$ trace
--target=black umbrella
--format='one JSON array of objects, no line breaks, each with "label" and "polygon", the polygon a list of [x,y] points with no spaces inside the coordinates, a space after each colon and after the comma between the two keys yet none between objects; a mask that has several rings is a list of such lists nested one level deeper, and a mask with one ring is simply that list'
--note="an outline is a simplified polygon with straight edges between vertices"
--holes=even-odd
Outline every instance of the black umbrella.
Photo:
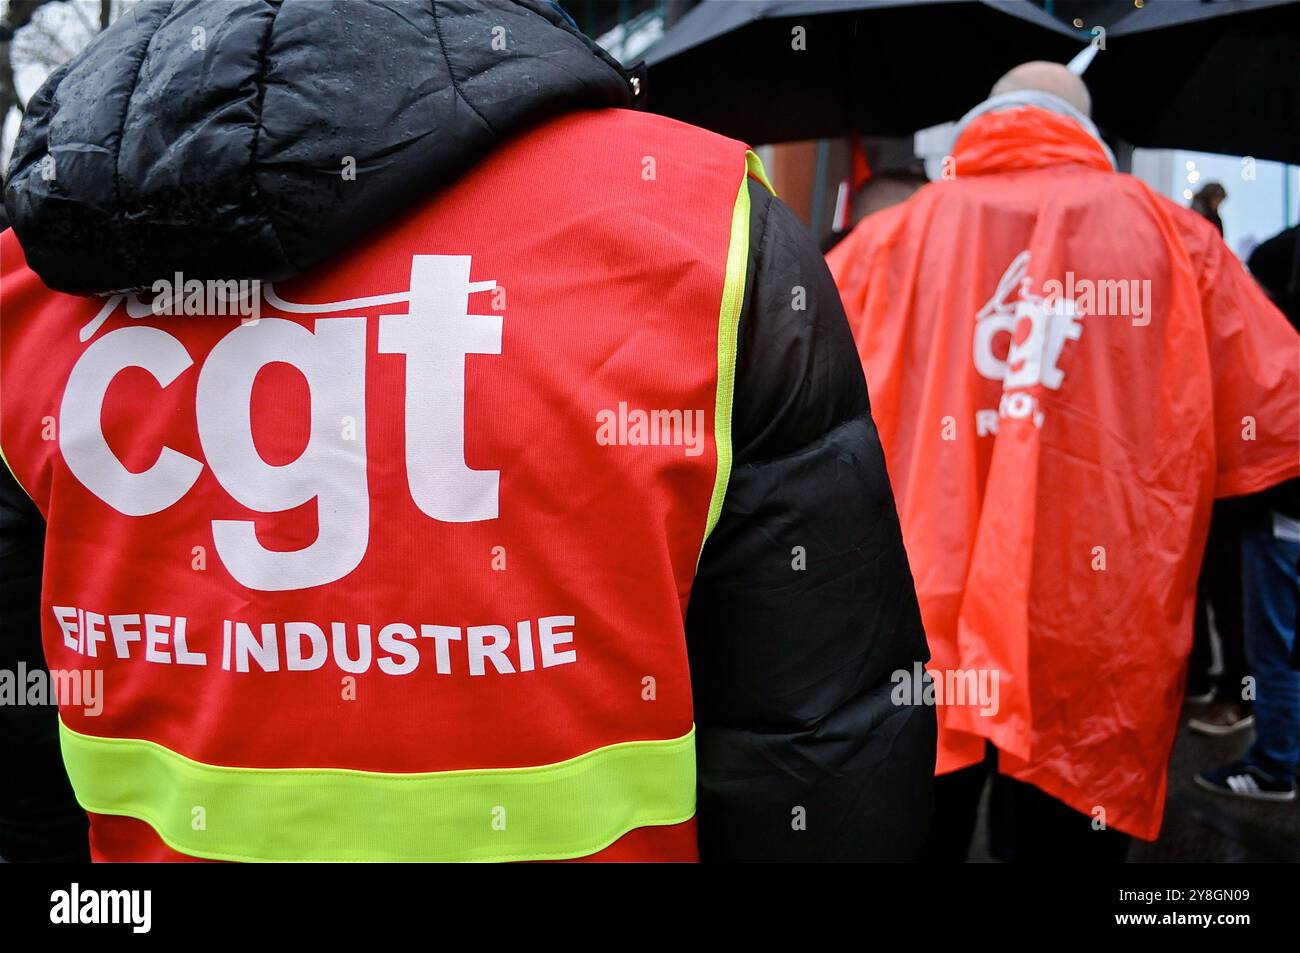
[{"label": "black umbrella", "polygon": [[1293,0],[1221,0],[1211,3],[1182,0],[1147,0],[1146,5],[1113,24],[1085,77],[1093,93],[1095,117],[1104,130],[1139,146],[1190,149],[1300,163],[1300,4]]},{"label": "black umbrella", "polygon": [[1089,39],[1024,0],[703,0],[667,32],[648,53],[648,109],[756,144],[842,135],[854,131],[872,135],[909,135],[917,129],[956,118],[983,99],[994,82],[1009,68],[1032,58],[1067,62]]}]

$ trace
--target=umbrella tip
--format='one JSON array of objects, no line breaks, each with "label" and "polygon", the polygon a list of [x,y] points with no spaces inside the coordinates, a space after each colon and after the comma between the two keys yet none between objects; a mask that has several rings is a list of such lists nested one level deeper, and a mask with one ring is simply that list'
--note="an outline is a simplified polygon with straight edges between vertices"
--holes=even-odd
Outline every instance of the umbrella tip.
[{"label": "umbrella tip", "polygon": [[1082,76],[1092,62],[1099,48],[1096,44],[1090,43],[1077,54],[1072,59],[1067,65],[1067,69],[1073,74],[1077,76]]}]

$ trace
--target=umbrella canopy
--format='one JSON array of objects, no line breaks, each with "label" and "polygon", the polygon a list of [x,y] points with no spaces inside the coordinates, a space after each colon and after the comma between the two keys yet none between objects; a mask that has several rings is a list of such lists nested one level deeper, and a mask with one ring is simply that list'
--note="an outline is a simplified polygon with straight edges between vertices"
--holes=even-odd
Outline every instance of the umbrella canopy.
[{"label": "umbrella canopy", "polygon": [[982,100],[994,82],[1008,69],[1029,59],[1070,60],[1087,38],[1025,0],[705,0],[674,25],[648,53],[648,109],[756,144],[842,135],[855,130],[864,134],[898,136],[955,118]]},{"label": "umbrella canopy", "polygon": [[1138,146],[1190,149],[1300,163],[1300,4],[1293,0],[1223,0],[1213,3],[1148,0],[1146,5],[1113,24],[1086,77],[1094,98],[1094,113],[1101,128]]}]

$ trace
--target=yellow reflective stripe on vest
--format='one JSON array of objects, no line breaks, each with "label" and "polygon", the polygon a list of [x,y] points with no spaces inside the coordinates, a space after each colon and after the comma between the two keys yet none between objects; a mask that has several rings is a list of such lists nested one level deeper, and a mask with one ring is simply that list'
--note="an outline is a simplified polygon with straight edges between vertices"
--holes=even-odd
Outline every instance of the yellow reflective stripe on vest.
[{"label": "yellow reflective stripe on vest", "polygon": [[257,769],[203,764],[147,740],[97,737],[76,732],[60,722],[63,756],[78,801],[88,812],[134,817],[149,824],[170,848],[195,857],[233,861],[495,861],[565,859],[596,853],[636,827],[678,824],[693,817],[695,806],[694,728],[681,738],[613,744],[562,762],[535,767],[397,774],[338,769]]},{"label": "yellow reflective stripe on vest", "polygon": [[752,176],[775,194],[760,160],[754,152],[746,151],[746,171],[742,178],[733,210],[718,328],[718,369],[714,429],[717,452],[717,467],[701,551],[720,517],[729,481],[732,464],[731,426],[733,409],[735,371],[740,317],[743,306],[744,289],[749,255],[750,204],[747,180]]}]

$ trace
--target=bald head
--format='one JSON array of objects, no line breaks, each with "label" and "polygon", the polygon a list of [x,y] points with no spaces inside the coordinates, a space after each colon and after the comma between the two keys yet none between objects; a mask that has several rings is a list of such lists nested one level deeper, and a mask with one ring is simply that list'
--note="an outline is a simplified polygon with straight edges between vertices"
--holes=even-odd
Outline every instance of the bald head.
[{"label": "bald head", "polygon": [[1082,79],[1069,71],[1065,65],[1043,61],[1034,61],[1019,65],[1004,75],[994,86],[990,95],[996,96],[1008,93],[1026,91],[1039,91],[1048,93],[1062,99],[1086,116],[1090,116],[1091,102],[1087,88]]}]

